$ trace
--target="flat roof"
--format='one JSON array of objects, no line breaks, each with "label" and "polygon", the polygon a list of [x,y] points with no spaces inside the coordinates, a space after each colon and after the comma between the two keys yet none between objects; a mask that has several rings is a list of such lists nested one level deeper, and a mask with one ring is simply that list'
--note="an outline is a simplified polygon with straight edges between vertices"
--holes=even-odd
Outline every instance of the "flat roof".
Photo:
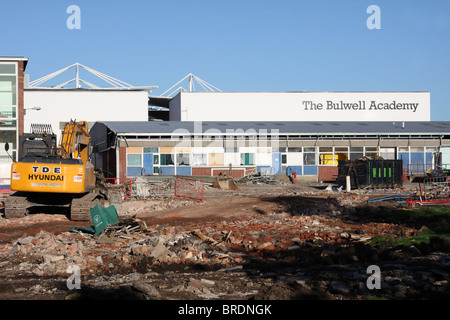
[{"label": "flat roof", "polygon": [[240,133],[251,134],[252,132],[270,135],[272,134],[311,135],[413,135],[450,135],[450,122],[442,121],[402,122],[300,122],[296,121],[276,122],[251,122],[229,121],[225,122],[209,121],[200,122],[186,121],[108,121],[104,122],[96,122],[104,125],[117,134],[123,135],[170,134],[194,133],[211,134],[220,133],[225,134]]}]

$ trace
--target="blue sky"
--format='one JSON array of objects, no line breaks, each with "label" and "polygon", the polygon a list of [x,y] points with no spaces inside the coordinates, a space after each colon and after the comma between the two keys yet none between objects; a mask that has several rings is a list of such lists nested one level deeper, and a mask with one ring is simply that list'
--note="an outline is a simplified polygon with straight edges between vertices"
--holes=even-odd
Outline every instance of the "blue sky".
[{"label": "blue sky", "polygon": [[[0,26],[3,31],[0,44],[0,56],[27,56],[30,60],[26,71],[33,80],[77,62],[137,86],[156,85],[160,88],[153,93],[160,94],[191,72],[224,91],[431,91],[431,120],[450,120],[448,109],[450,101],[450,0],[408,0],[308,0],[226,0],[135,0],[131,1],[77,0],[24,0],[8,1],[0,0]],[[378,5],[381,11],[381,30],[369,30],[365,24],[370,15],[366,11],[370,5]],[[65,12],[70,5],[78,5],[81,10],[81,30],[68,30],[66,23],[71,14]]]}]

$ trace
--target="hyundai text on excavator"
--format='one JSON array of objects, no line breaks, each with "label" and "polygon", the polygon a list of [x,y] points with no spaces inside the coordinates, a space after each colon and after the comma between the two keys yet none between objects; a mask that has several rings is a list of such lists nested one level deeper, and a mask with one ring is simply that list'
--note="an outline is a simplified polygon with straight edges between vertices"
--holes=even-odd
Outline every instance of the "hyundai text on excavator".
[{"label": "hyundai text on excavator", "polygon": [[106,199],[103,194],[95,191],[96,185],[96,176],[94,172],[94,167],[90,162],[90,139],[87,122],[83,121],[77,122],[72,120],[65,124],[61,134],[60,143],[57,147],[56,136],[49,125],[31,125],[32,133],[26,133],[19,137],[19,161],[13,163],[11,169],[11,190],[16,191],[5,200],[5,218],[22,217],[35,207],[67,207],[70,211],[70,219],[74,221],[90,221],[90,208]]}]

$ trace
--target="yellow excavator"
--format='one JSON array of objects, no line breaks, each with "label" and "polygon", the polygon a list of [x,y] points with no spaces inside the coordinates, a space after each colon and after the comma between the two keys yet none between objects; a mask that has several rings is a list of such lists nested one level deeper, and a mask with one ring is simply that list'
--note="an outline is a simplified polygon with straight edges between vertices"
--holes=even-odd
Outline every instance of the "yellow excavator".
[{"label": "yellow excavator", "polygon": [[31,125],[32,133],[26,133],[19,137],[19,161],[12,164],[11,171],[11,190],[16,191],[5,200],[5,217],[8,218],[24,216],[37,207],[55,207],[68,208],[70,212],[70,219],[74,221],[90,221],[90,208],[106,199],[105,195],[100,192],[96,191],[96,177],[93,166],[90,162],[90,139],[87,122],[71,120],[65,124],[61,134],[60,145],[56,145],[57,135],[53,133],[50,125]]}]

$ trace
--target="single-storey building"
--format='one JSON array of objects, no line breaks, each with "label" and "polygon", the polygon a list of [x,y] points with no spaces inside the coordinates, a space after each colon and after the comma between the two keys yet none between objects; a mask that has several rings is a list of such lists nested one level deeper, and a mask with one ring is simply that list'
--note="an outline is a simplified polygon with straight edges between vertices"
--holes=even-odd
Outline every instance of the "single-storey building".
[{"label": "single-storey building", "polygon": [[141,175],[198,175],[216,176],[222,173],[231,173],[233,177],[240,177],[250,172],[258,171],[264,174],[277,174],[296,173],[298,180],[317,182],[335,180],[337,176],[337,168],[338,160],[358,159],[364,156],[380,156],[385,159],[403,159],[403,170],[410,172],[424,172],[438,165],[450,165],[450,123],[434,121],[414,121],[410,122],[388,121],[371,122],[299,121],[277,122],[201,121],[106,121],[95,123],[90,131],[94,153],[93,161],[97,169],[101,168],[107,177],[125,178]]}]

